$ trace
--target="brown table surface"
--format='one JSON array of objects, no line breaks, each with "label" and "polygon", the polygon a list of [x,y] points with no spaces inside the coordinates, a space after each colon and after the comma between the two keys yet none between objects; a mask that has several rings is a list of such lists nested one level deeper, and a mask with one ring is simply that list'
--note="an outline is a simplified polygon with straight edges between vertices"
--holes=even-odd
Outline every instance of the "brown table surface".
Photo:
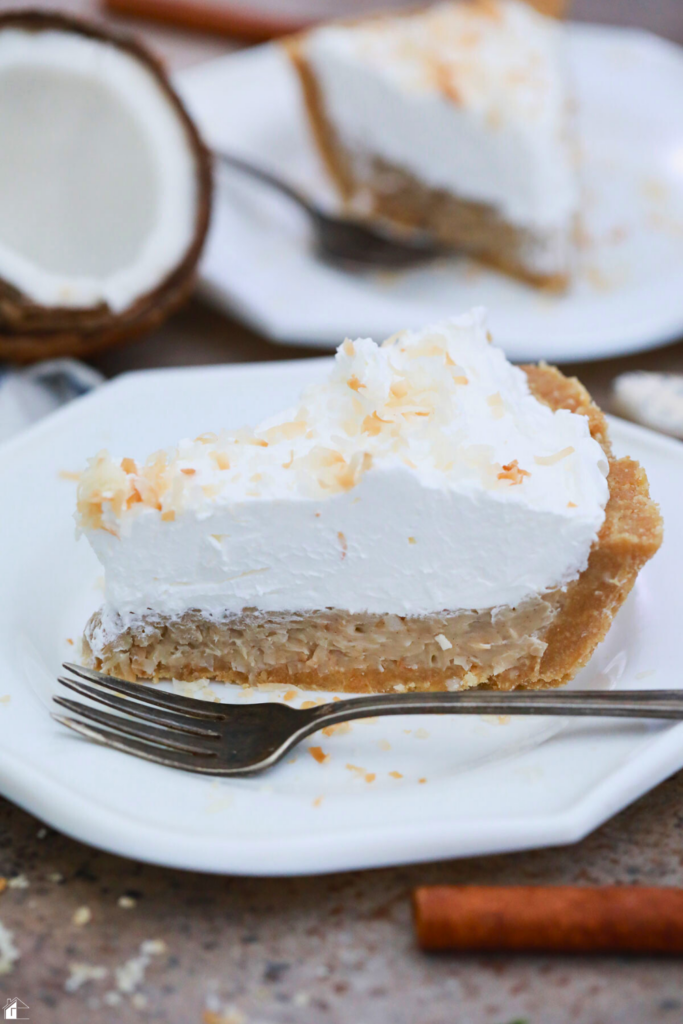
[{"label": "brown table surface", "polygon": [[[29,1005],[29,1020],[43,1024],[147,1020],[169,1024],[480,1024],[666,1024],[683,1021],[683,969],[675,960],[561,957],[426,957],[414,948],[407,894],[413,885],[434,882],[683,884],[683,776],[681,772],[576,846],[537,852],[295,880],[270,880],[217,877],[153,867],[96,851],[44,827],[34,818],[0,799],[0,876],[18,879],[0,895],[0,922],[12,932],[21,956],[11,973],[0,976],[0,1009],[7,998],[17,996]],[[108,374],[144,367],[291,358],[308,354],[306,350],[278,348],[236,322],[194,301],[164,328],[139,344],[102,355],[95,363]],[[575,0],[576,17],[644,26],[683,42],[683,0]],[[107,20],[136,30],[176,68],[226,52],[229,42],[141,23]],[[611,378],[630,367],[683,370],[683,342],[644,355],[571,367],[607,408]],[[64,989],[74,963],[106,968],[108,975],[84,982],[75,992]],[[165,950],[150,956],[142,977],[135,983],[140,946],[146,940],[164,940]],[[72,0],[48,6],[96,14],[95,0]],[[75,924],[73,916],[82,906],[90,909],[89,923]],[[134,906],[119,906],[122,895],[136,902]],[[0,10],[17,4],[0,1]]]}]

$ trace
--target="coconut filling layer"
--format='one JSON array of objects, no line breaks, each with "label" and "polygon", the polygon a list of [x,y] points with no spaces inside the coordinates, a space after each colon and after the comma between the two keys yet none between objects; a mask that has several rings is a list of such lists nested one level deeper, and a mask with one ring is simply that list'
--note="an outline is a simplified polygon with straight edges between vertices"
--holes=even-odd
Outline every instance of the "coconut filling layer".
[{"label": "coconut filling layer", "polygon": [[[373,196],[397,196],[396,207],[415,189],[423,198],[407,202],[406,222],[418,207],[424,222],[428,193],[444,208],[447,194],[473,204],[487,230],[494,230],[496,219],[514,226],[526,236],[524,255],[534,270],[550,273],[565,266],[569,248],[569,235],[580,203],[568,134],[568,103],[562,26],[517,0],[494,0],[486,3],[442,3],[423,13],[390,19],[377,18],[358,25],[324,27],[308,33],[302,44],[302,55],[314,77],[324,115],[348,165],[349,176],[358,192],[354,201],[373,206]],[[394,212],[387,198],[379,201],[379,211]],[[455,220],[467,222],[462,209]]]},{"label": "coconut filling layer", "polygon": [[556,614],[561,593],[525,601],[517,608],[416,617],[389,615],[353,615],[335,610],[307,613],[266,613],[247,608],[239,615],[217,617],[193,610],[175,618],[153,614],[126,618],[106,610],[96,613],[87,625],[84,641],[85,662],[125,680],[169,678],[192,680],[208,677],[231,683],[285,683],[297,681],[308,688],[351,690],[456,689],[471,687],[507,672],[509,684],[517,679],[528,685],[535,681],[546,645],[542,637]]},{"label": "coconut filling layer", "polygon": [[567,587],[584,570],[605,514],[607,460],[583,416],[547,407],[530,394],[526,376],[487,341],[483,312],[478,310],[419,332],[404,332],[380,346],[367,339],[341,345],[329,376],[303,393],[299,405],[249,431],[202,437],[140,463],[102,453],[91,461],[79,490],[80,522],[105,569],[105,608],[92,619],[86,634],[88,657],[123,675],[252,679],[306,673],[308,685],[323,685],[339,672],[368,674],[403,683],[402,672],[419,673],[422,685],[444,685],[451,678],[467,685],[518,666],[532,676],[545,647],[543,638]]}]

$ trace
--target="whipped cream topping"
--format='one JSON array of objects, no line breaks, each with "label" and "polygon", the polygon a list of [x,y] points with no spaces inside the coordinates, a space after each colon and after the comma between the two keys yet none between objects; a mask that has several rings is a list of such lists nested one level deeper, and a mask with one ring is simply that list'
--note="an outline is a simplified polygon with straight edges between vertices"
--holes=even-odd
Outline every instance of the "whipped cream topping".
[{"label": "whipped cream topping", "polygon": [[412,614],[514,605],[570,581],[583,570],[605,515],[608,464],[602,448],[591,438],[586,417],[563,410],[553,411],[530,395],[526,376],[489,342],[482,309],[417,332],[401,332],[379,346],[369,339],[343,342],[327,379],[306,389],[297,406],[250,429],[184,441],[175,450],[153,454],[144,466],[101,453],[91,461],[79,487],[79,521],[105,567],[107,606],[117,613],[144,613],[147,609],[174,615],[196,608],[218,616],[248,607],[269,611],[301,611],[335,607],[353,612]]},{"label": "whipped cream topping", "polygon": [[567,94],[562,25],[519,0],[455,1],[409,15],[372,18],[357,24],[325,26],[310,32],[305,40],[305,55],[321,88],[325,111],[344,145],[361,160],[377,155],[409,172],[430,186],[496,207],[513,225],[541,231],[562,228],[574,217],[578,207],[578,188],[567,137]]}]

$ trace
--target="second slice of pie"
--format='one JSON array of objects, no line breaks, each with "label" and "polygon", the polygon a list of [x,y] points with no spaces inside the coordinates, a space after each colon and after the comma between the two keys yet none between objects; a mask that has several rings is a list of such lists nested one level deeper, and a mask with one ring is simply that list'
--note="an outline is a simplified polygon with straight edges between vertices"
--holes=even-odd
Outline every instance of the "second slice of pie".
[{"label": "second slice of pie", "polygon": [[562,23],[519,0],[451,0],[426,9],[316,27],[286,44],[300,77],[313,136],[343,199],[356,214],[405,228],[421,231],[452,247],[472,253],[510,273],[544,286],[565,287],[571,274],[579,200]]}]

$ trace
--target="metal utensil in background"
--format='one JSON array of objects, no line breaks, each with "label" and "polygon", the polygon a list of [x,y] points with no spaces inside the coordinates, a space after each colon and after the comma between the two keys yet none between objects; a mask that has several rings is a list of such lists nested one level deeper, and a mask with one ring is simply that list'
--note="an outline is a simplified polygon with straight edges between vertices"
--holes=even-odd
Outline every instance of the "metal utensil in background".
[{"label": "metal utensil in background", "polygon": [[333,215],[324,211],[295,188],[270,172],[242,158],[225,152],[215,151],[214,156],[222,167],[238,171],[275,189],[295,203],[308,215],[314,229],[316,252],[324,259],[346,270],[379,269],[400,269],[428,262],[455,253],[425,236],[408,236],[404,239],[399,239],[359,221]]}]

